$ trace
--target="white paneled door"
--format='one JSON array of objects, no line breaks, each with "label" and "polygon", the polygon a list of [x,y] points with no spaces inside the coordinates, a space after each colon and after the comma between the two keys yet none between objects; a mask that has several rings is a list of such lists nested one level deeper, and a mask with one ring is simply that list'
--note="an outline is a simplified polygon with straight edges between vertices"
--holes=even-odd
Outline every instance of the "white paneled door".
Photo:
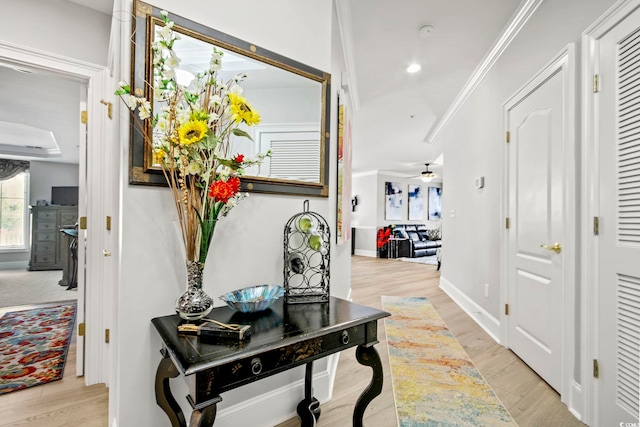
[{"label": "white paneled door", "polygon": [[603,426],[637,422],[639,413],[640,337],[640,10],[636,10],[602,37],[598,43],[600,90],[597,94],[600,126],[598,140],[600,229],[598,239],[597,311],[598,315],[599,407],[598,425]]},{"label": "white paneled door", "polygon": [[508,287],[507,345],[546,381],[560,393],[562,387],[564,312],[566,253],[564,196],[565,192],[565,159],[567,143],[567,122],[573,119],[567,113],[567,73],[566,66],[568,54],[548,66],[510,100],[506,105],[506,120],[508,132],[508,192],[507,211],[509,224],[508,233],[507,275]]}]

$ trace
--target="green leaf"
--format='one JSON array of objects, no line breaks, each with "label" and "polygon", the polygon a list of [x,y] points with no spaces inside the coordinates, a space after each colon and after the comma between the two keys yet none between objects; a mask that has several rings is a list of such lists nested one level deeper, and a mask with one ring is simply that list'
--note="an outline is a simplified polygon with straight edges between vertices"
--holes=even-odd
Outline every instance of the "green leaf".
[{"label": "green leaf", "polygon": [[208,150],[212,150],[215,148],[219,141],[218,137],[212,134],[208,134],[207,136],[202,139],[201,139],[199,143],[202,148]]},{"label": "green leaf", "polygon": [[233,128],[232,131],[233,134],[240,137],[245,137],[253,141],[253,140],[249,134],[241,129],[237,128]]}]

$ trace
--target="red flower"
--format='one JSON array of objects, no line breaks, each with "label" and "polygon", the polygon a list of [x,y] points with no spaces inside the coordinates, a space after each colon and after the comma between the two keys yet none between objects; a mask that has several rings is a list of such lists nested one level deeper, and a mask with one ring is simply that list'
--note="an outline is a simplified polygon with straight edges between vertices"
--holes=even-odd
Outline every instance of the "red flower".
[{"label": "red flower", "polygon": [[244,156],[243,154],[239,154],[232,160],[237,163],[242,163],[244,160]]},{"label": "red flower", "polygon": [[389,228],[385,228],[387,229],[379,229],[377,233],[377,248],[381,248],[386,245],[390,238],[391,234],[391,229]]},{"label": "red flower", "polygon": [[227,203],[229,199],[237,194],[240,188],[240,181],[238,177],[233,177],[225,181],[216,181],[209,186],[209,191],[208,195],[216,201],[219,201],[223,203]]}]

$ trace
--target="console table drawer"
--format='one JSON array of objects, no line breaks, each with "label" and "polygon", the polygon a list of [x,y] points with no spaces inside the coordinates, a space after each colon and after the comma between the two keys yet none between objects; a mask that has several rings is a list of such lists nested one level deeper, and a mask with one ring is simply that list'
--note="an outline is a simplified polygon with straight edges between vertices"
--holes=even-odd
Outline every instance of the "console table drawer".
[{"label": "console table drawer", "polygon": [[251,356],[219,366],[210,370],[197,373],[191,378],[187,377],[192,395],[196,404],[211,400],[221,393],[275,374],[329,355],[353,346],[365,343],[366,333],[366,325],[360,325],[329,334],[265,352],[257,356]]}]

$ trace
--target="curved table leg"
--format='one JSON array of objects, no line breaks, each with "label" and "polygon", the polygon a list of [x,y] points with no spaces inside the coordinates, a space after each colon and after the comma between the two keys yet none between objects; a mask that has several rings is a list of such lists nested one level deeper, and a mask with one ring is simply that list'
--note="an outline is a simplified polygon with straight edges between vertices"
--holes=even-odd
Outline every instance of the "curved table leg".
[{"label": "curved table leg", "polygon": [[377,396],[381,393],[383,384],[383,373],[380,358],[377,352],[373,346],[367,347],[361,345],[356,348],[356,358],[359,363],[371,367],[373,371],[372,381],[360,396],[356,404],[353,416],[353,427],[363,427],[363,418],[365,410],[369,403]]},{"label": "curved table leg", "polygon": [[208,427],[213,426],[216,417],[217,411],[217,404],[213,404],[201,410],[194,410],[192,413],[190,422],[189,427]]},{"label": "curved table leg", "polygon": [[306,363],[305,380],[305,397],[297,406],[297,412],[301,420],[301,427],[312,427],[316,425],[316,421],[319,419],[321,412],[319,401],[313,396],[312,385],[313,362]]},{"label": "curved table leg", "polygon": [[[155,385],[156,402],[160,406],[170,419],[172,427],[186,427],[186,423],[184,415],[179,405],[171,393],[169,380],[178,376],[179,372],[166,352],[162,351],[163,357],[158,366],[156,374]],[[215,406],[214,408],[214,419],[215,417]]]}]

